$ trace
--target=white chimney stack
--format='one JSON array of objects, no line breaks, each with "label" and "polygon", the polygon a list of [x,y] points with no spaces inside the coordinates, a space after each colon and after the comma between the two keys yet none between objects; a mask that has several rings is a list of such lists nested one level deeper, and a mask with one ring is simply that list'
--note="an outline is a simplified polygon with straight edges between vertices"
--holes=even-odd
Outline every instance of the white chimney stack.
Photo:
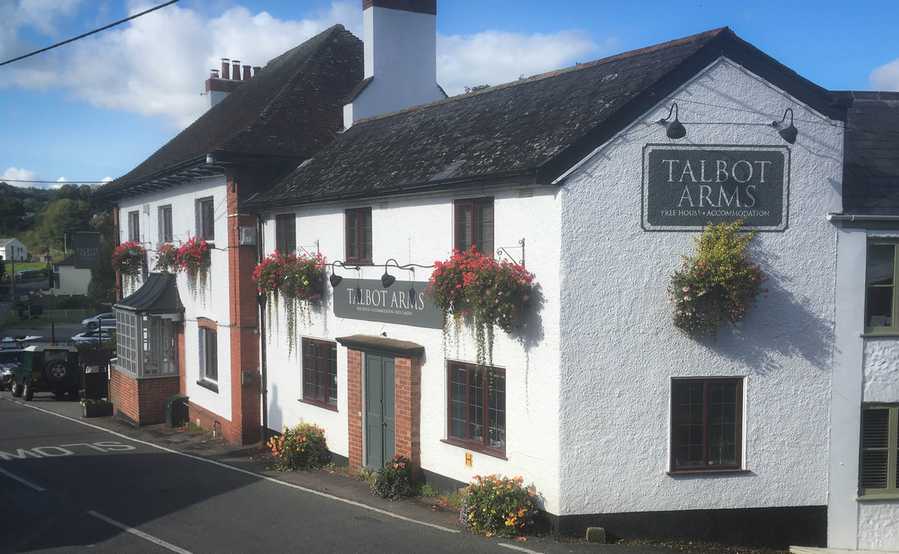
[{"label": "white chimney stack", "polygon": [[364,81],[344,109],[344,125],[349,128],[354,121],[442,99],[447,97],[436,81],[436,24],[437,0],[363,0],[364,60]]}]

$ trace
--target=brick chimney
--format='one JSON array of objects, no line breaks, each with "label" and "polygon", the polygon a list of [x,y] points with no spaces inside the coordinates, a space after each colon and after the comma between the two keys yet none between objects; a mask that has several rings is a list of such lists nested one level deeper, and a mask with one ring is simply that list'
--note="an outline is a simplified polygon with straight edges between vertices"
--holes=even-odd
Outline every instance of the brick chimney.
[{"label": "brick chimney", "polygon": [[365,80],[344,108],[344,123],[348,127],[360,119],[400,110],[417,105],[432,102],[447,97],[436,81],[436,26],[437,0],[362,0],[363,13],[364,65]]},{"label": "brick chimney", "polygon": [[250,64],[242,66],[243,71],[241,73],[241,65],[239,60],[231,60],[228,58],[221,58],[221,70],[214,69],[210,70],[210,75],[205,84],[206,94],[209,100],[209,108],[217,104],[244,82],[250,80],[253,76],[258,75],[261,68],[257,66],[251,68]]}]

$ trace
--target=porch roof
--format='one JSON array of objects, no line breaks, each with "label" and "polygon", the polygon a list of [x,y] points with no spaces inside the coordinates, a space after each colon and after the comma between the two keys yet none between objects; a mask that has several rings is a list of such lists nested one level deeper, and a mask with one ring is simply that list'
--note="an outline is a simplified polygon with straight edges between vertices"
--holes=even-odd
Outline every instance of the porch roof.
[{"label": "porch roof", "polygon": [[114,306],[117,308],[142,313],[165,314],[181,314],[184,309],[177,287],[176,276],[172,274],[162,273],[150,273],[145,283],[136,291]]}]

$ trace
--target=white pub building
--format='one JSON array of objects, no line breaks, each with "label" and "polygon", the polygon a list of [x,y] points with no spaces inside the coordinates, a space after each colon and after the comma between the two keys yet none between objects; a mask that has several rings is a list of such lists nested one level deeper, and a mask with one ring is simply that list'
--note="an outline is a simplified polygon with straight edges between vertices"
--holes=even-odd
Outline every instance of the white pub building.
[{"label": "white pub building", "polygon": [[[899,253],[899,93],[831,92],[808,81],[724,28],[450,98],[436,85],[436,0],[363,0],[364,47],[340,28],[331,29],[268,64],[167,145],[168,154],[149,169],[106,186],[118,205],[121,241],[176,242],[213,230],[215,249],[205,297],[192,298],[181,276],[166,281],[182,304],[166,298],[177,359],[171,390],[190,396],[191,417],[244,444],[304,421],[322,426],[332,453],[356,467],[378,468],[394,454],[406,455],[437,488],[457,488],[479,474],[519,475],[535,485],[556,531],[581,534],[586,526],[603,526],[612,536],[699,537],[722,541],[880,550],[899,549],[899,323]],[[668,283],[706,224],[739,220],[758,232],[749,252],[767,278],[763,292],[740,323],[723,326],[715,338],[695,339],[673,326]],[[496,328],[490,363],[479,363],[473,329],[446,326],[427,289],[434,262],[470,247],[526,266],[538,287],[522,327],[510,335]],[[268,312],[249,277],[255,263],[274,251],[324,255],[330,278],[324,298],[298,320],[290,337],[284,309]],[[217,127],[275,125],[259,106],[284,89],[264,84],[301,50],[307,56],[288,71],[312,75],[320,84],[280,98],[319,124],[270,126],[256,137],[284,136],[284,140],[227,139]],[[137,369],[121,368],[119,380],[132,388],[148,387]],[[138,303],[124,297],[119,310],[153,311],[145,293]],[[201,147],[181,136],[218,136]]]}]

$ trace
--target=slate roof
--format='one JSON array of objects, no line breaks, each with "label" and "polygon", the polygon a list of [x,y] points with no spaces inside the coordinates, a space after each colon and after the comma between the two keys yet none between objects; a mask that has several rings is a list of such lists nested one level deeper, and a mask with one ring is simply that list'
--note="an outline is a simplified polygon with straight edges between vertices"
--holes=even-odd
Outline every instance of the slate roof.
[{"label": "slate roof", "polygon": [[257,208],[451,187],[459,184],[508,182],[514,180],[548,184],[721,55],[726,55],[808,104],[839,120],[844,116],[827,91],[811,83],[735,35],[730,29],[721,28],[535,77],[357,122],[327,147],[288,175],[276,186],[251,198],[248,206]]},{"label": "slate roof", "polygon": [[184,308],[178,292],[175,275],[163,273],[150,273],[143,285],[133,293],[116,304],[115,308],[144,313],[171,314],[183,312]]},{"label": "slate roof", "polygon": [[0,247],[3,247],[10,243],[14,240],[17,240],[14,238],[0,238]]},{"label": "slate roof", "polygon": [[273,59],[250,80],[245,82],[130,172],[99,189],[100,194],[120,197],[134,191],[141,183],[193,163],[204,163],[208,153],[220,153],[236,157],[251,158],[256,156],[291,159],[296,163],[311,156],[334,138],[342,123],[342,100],[363,77],[363,47],[361,41],[340,25],[335,25],[300,45]]},{"label": "slate roof", "polygon": [[867,92],[850,91],[834,93],[836,97],[849,103],[844,140],[843,211],[848,214],[887,215],[899,215],[899,92]]}]

